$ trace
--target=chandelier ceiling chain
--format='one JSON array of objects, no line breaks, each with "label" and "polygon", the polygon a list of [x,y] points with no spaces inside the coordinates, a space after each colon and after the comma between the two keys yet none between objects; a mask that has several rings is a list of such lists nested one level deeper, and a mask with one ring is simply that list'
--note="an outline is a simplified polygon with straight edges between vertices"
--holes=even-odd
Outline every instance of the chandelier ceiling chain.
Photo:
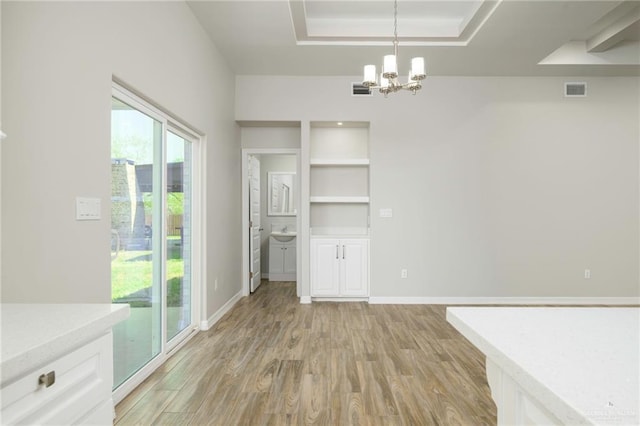
[{"label": "chandelier ceiling chain", "polygon": [[378,78],[375,65],[366,65],[364,68],[364,74],[363,85],[373,89],[377,89],[386,96],[390,93],[394,93],[400,90],[410,90],[414,94],[423,87],[420,82],[426,77],[423,57],[414,57],[411,61],[411,70],[410,70],[407,83],[401,84],[398,80],[398,70],[397,63],[399,40],[398,42],[397,23],[398,7],[397,0],[394,0],[394,38],[393,42],[394,48],[394,55],[384,55],[382,71],[380,75],[380,82],[378,85]]},{"label": "chandelier ceiling chain", "polygon": [[398,40],[397,31],[397,0],[394,0],[394,41],[396,44]]}]

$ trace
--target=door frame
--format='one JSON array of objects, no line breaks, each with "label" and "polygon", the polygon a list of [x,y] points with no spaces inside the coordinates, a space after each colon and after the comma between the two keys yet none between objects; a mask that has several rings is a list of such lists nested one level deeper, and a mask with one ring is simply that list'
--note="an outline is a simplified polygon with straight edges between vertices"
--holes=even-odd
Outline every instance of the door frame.
[{"label": "door frame", "polygon": [[[199,329],[201,316],[206,312],[204,304],[206,301],[205,286],[201,284],[206,281],[206,266],[203,261],[206,257],[206,226],[204,211],[206,204],[206,135],[192,126],[179,120],[152,100],[141,94],[121,80],[114,76],[112,83],[111,98],[116,98],[128,104],[162,123],[162,164],[166,166],[166,138],[169,131],[182,137],[187,137],[192,144],[192,182],[194,190],[192,196],[192,243],[191,324],[169,341],[166,340],[166,298],[162,297],[162,315],[160,352],[118,387],[112,390],[112,397],[115,404],[119,403],[196,334]],[[161,294],[166,294],[167,283],[165,265],[161,269]],[[162,223],[161,241],[166,241],[166,212],[163,207],[161,219]],[[162,249],[161,259],[166,259],[166,243]],[[166,171],[162,177],[162,187],[166,189]],[[166,208],[166,193],[162,192],[162,203]]]},{"label": "door frame", "polygon": [[[249,266],[249,230],[247,225],[249,221],[248,188],[248,157],[251,155],[295,155],[296,159],[296,182],[295,195],[296,199],[295,204],[297,213],[296,216],[296,231],[300,236],[301,228],[301,187],[300,182],[301,160],[301,150],[297,148],[244,148],[242,151],[242,177],[241,181],[242,203],[242,220],[241,225],[242,229],[241,236],[242,240],[241,244],[242,250],[242,295],[247,297],[250,293]],[[300,298],[301,290],[301,268],[297,266],[296,270],[296,294]],[[299,259],[301,259],[301,246],[297,237],[296,252],[297,265],[299,265]]]}]

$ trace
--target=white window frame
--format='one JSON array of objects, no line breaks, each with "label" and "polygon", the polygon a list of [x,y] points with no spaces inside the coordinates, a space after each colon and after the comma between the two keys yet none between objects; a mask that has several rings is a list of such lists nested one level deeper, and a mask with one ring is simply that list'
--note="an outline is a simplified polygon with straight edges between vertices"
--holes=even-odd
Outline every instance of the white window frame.
[{"label": "white window frame", "polygon": [[[166,169],[166,150],[167,132],[170,131],[192,143],[192,180],[193,184],[192,205],[192,239],[191,324],[167,342],[166,317],[167,308],[165,296],[162,301],[163,317],[161,328],[161,343],[160,352],[144,366],[113,391],[112,396],[115,405],[121,401],[197,333],[200,328],[201,319],[205,312],[203,305],[204,296],[203,291],[206,271],[204,263],[205,255],[205,237],[206,233],[204,217],[205,196],[206,192],[205,183],[205,145],[206,137],[147,100],[138,95],[118,82],[113,81],[111,95],[162,123],[162,162]],[[167,295],[166,267],[162,266],[161,279],[162,295]],[[166,241],[167,233],[165,224],[162,228],[161,236],[162,241]],[[162,205],[166,207],[166,190],[162,191]],[[163,208],[161,221],[166,224],[166,209]],[[161,256],[166,259],[166,244],[163,244]],[[163,182],[161,187],[166,188],[166,171],[162,176]]]}]

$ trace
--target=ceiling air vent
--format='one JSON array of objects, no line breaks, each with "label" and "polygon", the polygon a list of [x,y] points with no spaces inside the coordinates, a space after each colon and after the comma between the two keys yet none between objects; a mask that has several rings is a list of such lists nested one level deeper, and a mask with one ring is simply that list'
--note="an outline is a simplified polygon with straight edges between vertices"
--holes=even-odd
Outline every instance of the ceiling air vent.
[{"label": "ceiling air vent", "polygon": [[352,82],[351,92],[352,96],[371,96],[372,94],[370,88],[364,85],[360,82],[354,82],[353,84]]},{"label": "ceiling air vent", "polygon": [[587,84],[584,82],[565,82],[564,87],[564,93],[565,97],[586,97],[587,88]]}]

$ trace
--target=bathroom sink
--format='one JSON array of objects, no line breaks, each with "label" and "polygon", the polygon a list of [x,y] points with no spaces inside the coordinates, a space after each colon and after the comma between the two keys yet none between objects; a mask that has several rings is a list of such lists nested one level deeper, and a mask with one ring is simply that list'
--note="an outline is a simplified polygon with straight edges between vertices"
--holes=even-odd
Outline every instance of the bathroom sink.
[{"label": "bathroom sink", "polygon": [[292,240],[296,237],[296,232],[272,232],[271,235],[273,237],[278,241],[283,242],[288,242]]}]

